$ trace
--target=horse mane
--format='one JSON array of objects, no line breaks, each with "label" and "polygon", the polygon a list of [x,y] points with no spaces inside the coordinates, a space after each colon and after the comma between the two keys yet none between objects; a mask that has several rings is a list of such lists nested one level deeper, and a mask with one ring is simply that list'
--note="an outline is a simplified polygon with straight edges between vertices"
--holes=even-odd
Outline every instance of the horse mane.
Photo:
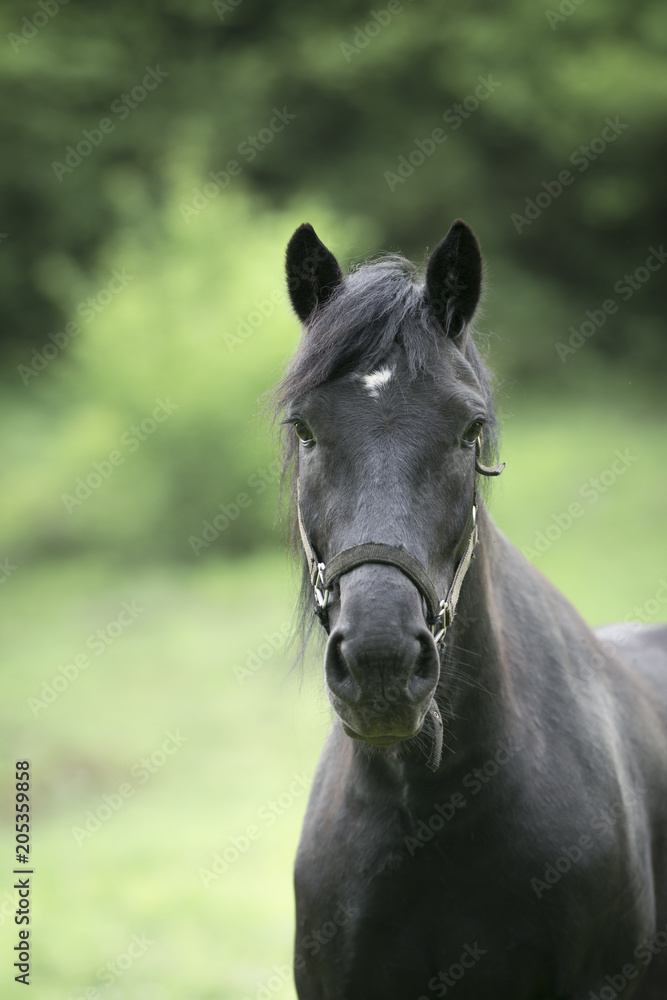
[{"label": "horse mane", "polygon": [[[431,370],[433,357],[444,334],[426,301],[418,268],[401,255],[386,254],[360,266],[350,273],[317,311],[307,326],[284,375],[272,394],[275,421],[279,419],[290,403],[325,383],[352,371],[364,374],[373,371],[398,343],[403,349],[410,374],[414,377]],[[296,477],[298,469],[298,440],[290,427],[281,426],[282,474],[280,484],[280,507],[287,495],[289,539],[293,552],[303,565],[297,616],[297,635],[301,637],[298,660],[302,660],[314,623],[312,589],[299,535],[296,505]],[[489,465],[495,464],[498,444],[498,429],[494,414],[491,378],[469,330],[463,354],[483,390],[491,418],[485,428],[482,445],[482,461]]]}]

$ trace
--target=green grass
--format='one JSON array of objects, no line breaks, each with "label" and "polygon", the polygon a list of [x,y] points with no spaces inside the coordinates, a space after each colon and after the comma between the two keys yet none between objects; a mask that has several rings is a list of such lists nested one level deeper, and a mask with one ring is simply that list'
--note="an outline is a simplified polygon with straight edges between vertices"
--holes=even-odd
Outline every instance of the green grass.
[{"label": "green grass", "polygon": [[[293,783],[295,773],[310,781],[329,718],[323,695],[300,690],[299,678],[288,674],[289,655],[275,637],[289,617],[289,580],[284,558],[272,557],[222,569],[214,566],[183,573],[153,570],[131,578],[87,564],[56,565],[18,572],[6,590],[6,651],[13,667],[2,709],[3,759],[8,773],[14,759],[28,758],[32,763],[34,826],[34,994],[41,1000],[77,997],[96,984],[99,967],[124,953],[134,933],[154,942],[113,987],[124,991],[119,997],[143,1000],[145,983],[160,984],[154,1000],[254,997],[274,966],[290,962],[292,933],[291,866],[307,795]],[[121,602],[134,600],[144,609],[137,619],[46,708],[34,717],[27,702],[86,646],[87,637],[116,618]],[[222,876],[205,888],[199,873],[253,824],[260,834]],[[77,844],[71,828],[83,826],[86,810],[97,810],[106,794],[124,802],[93,835]],[[169,730],[187,741],[163,762],[158,754],[147,781],[134,765],[160,748]],[[233,667],[244,668],[251,651],[271,652],[264,636],[274,634],[275,653],[257,661],[261,666],[240,682]],[[2,954],[12,953],[14,925],[6,919],[0,929]],[[117,791],[124,782],[135,790],[126,800]],[[116,996],[108,987],[99,994],[106,1000]],[[5,798],[4,820],[8,822],[10,803]]]},{"label": "green grass", "polygon": [[[289,618],[295,588],[283,555],[268,555],[235,563],[198,562],[190,568],[150,568],[129,573],[91,558],[22,566],[2,585],[5,692],[1,702],[3,787],[9,787],[12,761],[26,757],[32,762],[34,829],[33,996],[41,1000],[74,1000],[96,985],[102,1000],[254,1000],[263,985],[290,961],[293,930],[291,870],[307,793],[288,792],[296,774],[311,777],[330,717],[317,662],[302,679],[289,671],[291,657],[279,635]],[[577,407],[516,397],[508,402],[502,453],[508,469],[493,487],[491,505],[499,524],[519,546],[527,545],[573,502],[580,500],[584,511],[536,562],[568,595],[591,623],[623,618],[652,598],[665,571],[667,528],[663,516],[667,463],[665,423],[641,403],[624,411],[592,401]],[[28,699],[42,697],[44,685],[83,652],[91,661],[48,707],[33,714]],[[71,831],[125,783],[134,791],[91,836],[78,845]],[[633,455],[632,465],[592,504],[581,495],[582,486],[611,465],[616,449]],[[99,656],[87,647],[87,638],[116,619],[124,601],[143,609]],[[153,942],[112,986],[102,987],[97,971],[125,953],[134,934]],[[253,825],[256,837],[223,874],[205,887],[199,873]],[[160,748],[168,731],[187,737],[180,748],[153,766],[156,772],[141,782],[135,766]],[[11,919],[0,917],[0,951],[5,957],[5,982],[16,930]],[[9,898],[11,855],[6,847],[0,909]],[[12,814],[11,795],[3,796],[3,844]],[[295,997],[290,981],[270,995],[283,1000]],[[2,987],[2,996],[23,996],[15,984]],[[258,668],[241,677],[249,658]],[[667,618],[662,606],[653,617]]]}]

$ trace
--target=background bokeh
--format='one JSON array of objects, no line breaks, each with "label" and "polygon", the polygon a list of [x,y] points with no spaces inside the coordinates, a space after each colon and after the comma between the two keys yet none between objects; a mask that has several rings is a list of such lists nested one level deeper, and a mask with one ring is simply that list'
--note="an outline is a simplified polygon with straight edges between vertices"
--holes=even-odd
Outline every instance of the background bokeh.
[{"label": "background bokeh", "polygon": [[33,996],[41,1000],[262,1000],[294,997],[289,971],[292,933],[291,867],[310,780],[329,719],[316,650],[303,674],[290,671],[289,633],[295,586],[278,509],[277,443],[261,403],[295,347],[299,330],[283,292],[283,248],[296,225],[309,220],[347,268],[381,248],[422,261],[458,215],[474,226],[487,260],[486,297],[476,326],[496,380],[507,471],[491,492],[494,516],[512,540],[559,585],[592,624],[618,619],[664,620],[667,608],[664,282],[667,6],[592,0],[480,2],[413,0],[321,6],[290,0],[272,6],[247,0],[81,3],[6,0],[0,13],[0,164],[1,538],[3,843],[8,844],[0,894],[0,949],[6,971],[15,939],[11,862],[13,760],[32,761],[34,829]]}]

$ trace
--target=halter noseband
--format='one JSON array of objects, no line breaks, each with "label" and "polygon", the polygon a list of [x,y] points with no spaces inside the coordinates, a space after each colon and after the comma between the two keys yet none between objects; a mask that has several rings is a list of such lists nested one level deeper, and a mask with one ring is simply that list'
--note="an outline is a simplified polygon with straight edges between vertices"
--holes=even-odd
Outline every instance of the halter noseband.
[{"label": "halter noseband", "polygon": [[[297,513],[298,525],[315,600],[314,612],[328,635],[330,631],[328,606],[332,586],[342,575],[362,565],[370,563],[390,565],[398,569],[413,582],[424,599],[427,610],[426,621],[431,629],[439,654],[443,650],[446,633],[454,619],[462,585],[471,562],[478,539],[477,512],[477,494],[476,489],[468,521],[471,525],[465,549],[457,565],[452,582],[445,598],[439,599],[437,589],[421,563],[402,547],[378,542],[368,542],[349,547],[336,555],[326,564],[318,559],[302,522],[299,479],[297,475]],[[443,726],[441,716],[434,697],[429,711],[435,727],[434,748],[427,765],[434,771],[438,768],[441,755]],[[486,476],[497,476],[504,470],[504,463],[489,468],[480,464],[480,448],[477,440],[476,445],[475,467],[477,472]]]},{"label": "halter noseband", "polygon": [[427,610],[426,620],[431,628],[438,649],[442,648],[447,630],[453,622],[463,580],[468,569],[478,540],[477,517],[477,501],[475,495],[469,519],[472,524],[465,550],[457,566],[452,583],[445,598],[439,599],[437,590],[421,563],[402,547],[376,542],[364,543],[347,548],[333,557],[327,565],[318,560],[303,525],[299,499],[297,501],[297,515],[302,544],[306,555],[311,583],[315,599],[315,612],[326,632],[330,631],[328,608],[332,586],[341,576],[362,565],[370,563],[390,565],[396,567],[414,583],[424,599]]}]

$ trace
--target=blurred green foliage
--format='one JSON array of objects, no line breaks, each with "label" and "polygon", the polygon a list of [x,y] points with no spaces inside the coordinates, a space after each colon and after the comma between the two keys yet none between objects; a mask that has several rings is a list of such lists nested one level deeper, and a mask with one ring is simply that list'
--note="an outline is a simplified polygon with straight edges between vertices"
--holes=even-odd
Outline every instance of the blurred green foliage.
[{"label": "blurred green foliage", "polygon": [[[661,238],[665,215],[664,183],[667,9],[649,0],[627,7],[610,0],[582,3],[559,17],[557,3],[513,0],[507,5],[405,1],[395,13],[350,0],[323,9],[293,1],[260,8],[250,0],[217,6],[206,0],[135,3],[118,0],[102,9],[69,3],[40,28],[30,27],[30,8],[17,0],[8,0],[2,11],[2,34],[8,38],[4,61],[2,187],[6,196],[3,224],[9,233],[2,291],[4,339],[13,348],[32,342],[63,318],[62,305],[40,279],[43,264],[54,250],[74,259],[88,272],[115,230],[138,222],[136,202],[119,195],[118,175],[130,174],[146,194],[143,210],[164,212],[171,196],[173,175],[191,167],[183,187],[202,185],[234,157],[241,163],[245,183],[276,206],[291,202],[296,191],[324,200],[341,217],[360,214],[366,221],[358,250],[397,249],[419,256],[437,240],[453,215],[464,215],[478,231],[493,267],[502,259],[515,290],[533,279],[546,285],[572,318],[603,299],[614,281],[641,264],[649,245]],[[645,363],[666,353],[656,322],[659,293],[656,281],[633,303],[634,323],[618,317],[592,349],[613,354],[636,352]],[[510,218],[569,167],[576,182],[518,234]],[[391,190],[384,176],[439,126],[448,137],[416,172]],[[72,170],[57,178],[52,167],[107,115],[115,129]],[[601,135],[608,116],[626,126],[602,154],[595,148],[574,166],[569,157]],[[268,124],[276,106],[296,117],[259,148],[238,148]],[[158,67],[167,78],[130,108],[122,98],[143,80],[146,67]],[[511,319],[556,329],[550,316],[515,307]],[[474,109],[479,78],[492,83]]]},{"label": "blurred green foliage", "polygon": [[[114,272],[126,280],[92,319],[79,321],[80,328],[43,370],[31,375],[36,361],[27,357],[21,371],[28,384],[6,393],[0,446],[13,470],[13,485],[4,498],[0,521],[18,559],[38,553],[67,553],[91,547],[134,560],[161,558],[189,559],[219,552],[240,553],[280,540],[274,529],[280,468],[269,407],[260,399],[278,377],[299,333],[288,308],[282,271],[282,239],[289,224],[283,216],[268,213],[255,218],[248,198],[237,192],[236,198],[212,201],[191,228],[180,226],[177,195],[168,207],[166,223],[141,214],[145,224],[125,229],[108,249],[91,281],[62,255],[54,255],[42,273],[71,315],[106,288]],[[301,211],[334,231],[326,212],[305,204]]]},{"label": "blurred green foliage", "polygon": [[[589,397],[624,372],[653,391],[667,355],[659,308],[663,275],[647,271],[626,284],[661,240],[665,215],[663,114],[667,83],[662,67],[667,34],[667,9],[657,4],[582,3],[566,15],[554,7],[515,0],[501,9],[487,3],[394,2],[376,9],[347,1],[324,10],[292,1],[260,10],[251,2],[115,2],[100,9],[54,1],[35,8],[9,0],[0,14],[4,37],[0,174],[4,193],[0,311],[4,365],[0,457],[12,478],[0,511],[0,529],[15,560],[92,548],[129,560],[243,553],[275,540],[276,454],[258,399],[275,382],[299,335],[283,292],[282,255],[292,229],[307,218],[347,266],[381,247],[422,259],[458,214],[474,225],[486,253],[488,292],[479,324],[506,397],[538,387]],[[157,401],[171,400],[171,415],[150,429]],[[610,297],[617,307],[609,316],[600,307]]]}]

